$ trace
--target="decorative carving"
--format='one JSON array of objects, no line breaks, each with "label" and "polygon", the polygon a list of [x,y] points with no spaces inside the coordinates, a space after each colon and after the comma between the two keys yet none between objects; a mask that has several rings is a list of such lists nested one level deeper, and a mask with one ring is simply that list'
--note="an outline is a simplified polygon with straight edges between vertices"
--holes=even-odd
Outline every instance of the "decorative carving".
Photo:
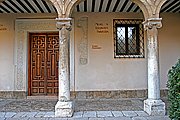
[{"label": "decorative carving", "polygon": [[81,65],[86,65],[88,62],[88,19],[87,17],[83,17],[79,19],[78,22],[77,27],[80,28],[81,32],[81,36],[80,34],[81,38],[80,41],[78,45],[79,55],[80,53],[79,60]]},{"label": "decorative carving", "polygon": [[161,28],[162,26],[162,21],[161,23],[162,19],[163,18],[151,18],[147,19],[147,21],[143,22],[145,30],[150,29],[154,28],[152,27]]},{"label": "decorative carving", "polygon": [[27,55],[26,57],[27,49],[27,40],[28,42],[27,36],[27,32],[34,31],[34,30],[39,31],[49,31],[51,30],[56,31],[55,20],[48,19],[46,20],[17,20],[16,23],[16,29],[15,27],[16,35],[16,47],[15,45],[16,50],[15,67],[16,67],[15,70],[15,89],[18,90],[26,90],[27,72]]},{"label": "decorative carving", "polygon": [[60,32],[60,44],[63,44],[67,39],[68,37],[69,39],[69,33],[67,32],[71,31],[72,27],[71,29],[72,23],[71,22],[72,18],[56,18],[57,21],[56,26],[58,30],[59,28]]}]

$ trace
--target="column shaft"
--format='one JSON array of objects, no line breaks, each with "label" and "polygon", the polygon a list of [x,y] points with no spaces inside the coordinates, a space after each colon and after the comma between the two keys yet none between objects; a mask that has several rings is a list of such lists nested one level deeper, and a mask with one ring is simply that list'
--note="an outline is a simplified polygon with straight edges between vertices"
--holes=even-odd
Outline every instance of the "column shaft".
[{"label": "column shaft", "polygon": [[147,32],[147,40],[148,58],[148,99],[144,101],[144,111],[145,111],[150,115],[165,115],[165,104],[160,98],[160,83],[159,66],[159,55],[158,38],[158,28],[160,28],[162,26],[161,21],[163,19],[159,18],[149,18],[144,24],[145,28]]},{"label": "column shaft", "polygon": [[73,114],[74,110],[73,106],[73,102],[71,101],[70,100],[70,65],[69,58],[70,60],[69,47],[70,38],[71,22],[71,18],[57,18],[57,27],[59,30],[59,94],[58,101],[55,107],[55,116],[58,117],[71,117]]},{"label": "column shaft", "polygon": [[69,30],[66,29],[66,26],[62,26],[61,30],[59,32],[59,100],[63,100],[65,101],[70,100],[70,84],[69,81],[70,83],[69,75],[70,77],[69,68]]},{"label": "column shaft", "polygon": [[157,34],[158,34],[157,28],[158,27],[154,26],[150,29],[147,29],[147,37],[148,41],[147,39],[148,46],[147,44],[148,50],[148,99],[153,99],[155,100],[160,99],[160,86],[159,69],[159,51]]}]

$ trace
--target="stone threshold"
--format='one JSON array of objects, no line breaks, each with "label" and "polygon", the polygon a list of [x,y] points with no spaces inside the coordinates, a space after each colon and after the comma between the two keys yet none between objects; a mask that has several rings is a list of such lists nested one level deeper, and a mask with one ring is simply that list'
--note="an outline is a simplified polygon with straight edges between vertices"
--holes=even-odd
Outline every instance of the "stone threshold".
[{"label": "stone threshold", "polygon": [[39,99],[52,100],[58,100],[58,96],[27,96],[27,99],[33,99],[38,100]]}]

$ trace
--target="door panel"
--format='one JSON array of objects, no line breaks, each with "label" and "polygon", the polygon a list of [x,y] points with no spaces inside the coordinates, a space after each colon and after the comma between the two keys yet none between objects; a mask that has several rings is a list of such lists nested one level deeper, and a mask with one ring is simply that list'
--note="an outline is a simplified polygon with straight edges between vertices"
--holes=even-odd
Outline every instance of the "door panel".
[{"label": "door panel", "polygon": [[59,38],[58,33],[31,33],[29,34],[30,42],[30,54],[29,59],[30,57],[29,64],[29,71],[29,95],[57,95],[58,91],[58,71],[59,51]]},{"label": "door panel", "polygon": [[58,35],[54,36],[56,35],[48,35],[47,38],[47,44],[48,42],[47,47],[47,94],[51,94],[59,92],[58,91],[58,69],[59,53],[59,39]]}]

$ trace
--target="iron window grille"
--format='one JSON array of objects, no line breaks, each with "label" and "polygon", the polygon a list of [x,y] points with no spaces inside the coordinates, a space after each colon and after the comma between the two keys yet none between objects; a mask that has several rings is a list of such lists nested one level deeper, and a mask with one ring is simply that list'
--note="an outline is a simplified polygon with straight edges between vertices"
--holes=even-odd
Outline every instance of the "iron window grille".
[{"label": "iron window grille", "polygon": [[142,21],[143,23],[143,21],[139,19],[115,19],[113,20],[114,38],[114,57],[117,58],[144,58],[144,33]]}]

